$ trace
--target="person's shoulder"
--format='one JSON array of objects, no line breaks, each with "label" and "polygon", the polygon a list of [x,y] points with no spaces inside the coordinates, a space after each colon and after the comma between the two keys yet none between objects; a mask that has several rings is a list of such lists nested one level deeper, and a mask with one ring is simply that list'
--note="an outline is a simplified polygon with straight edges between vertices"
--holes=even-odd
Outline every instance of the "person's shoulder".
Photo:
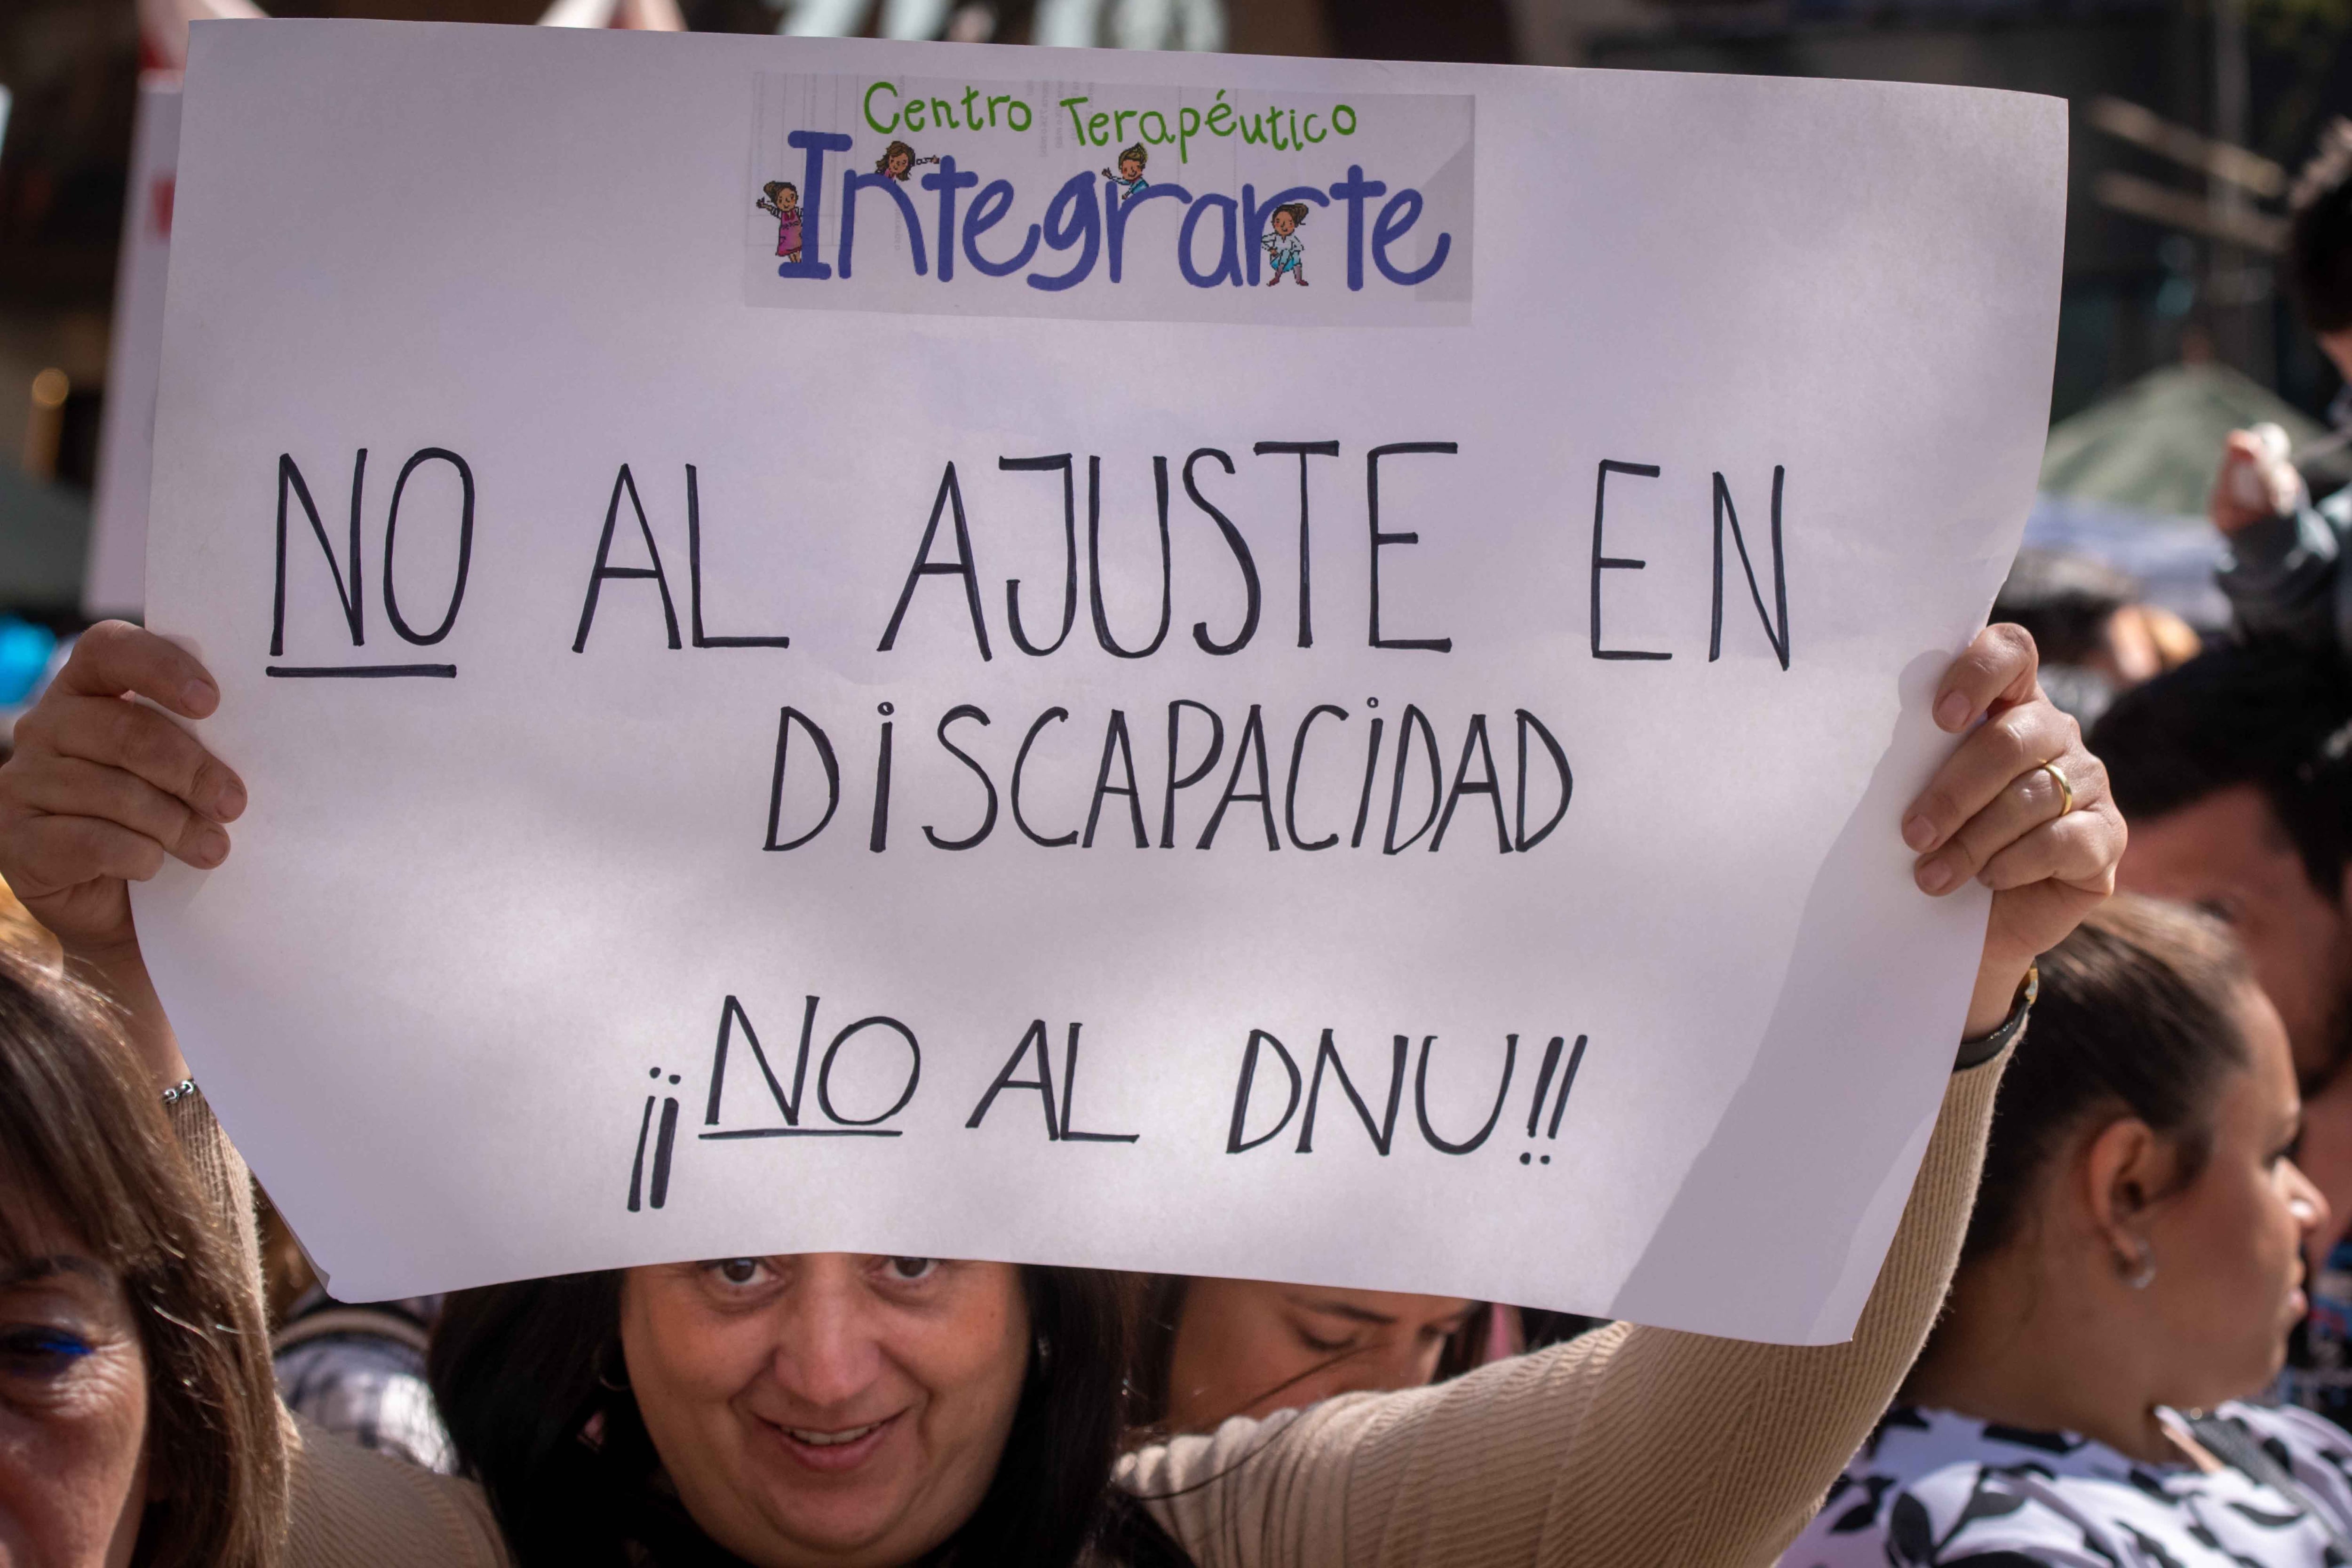
[{"label": "person's shoulder", "polygon": [[[2048,1484],[2076,1468],[2088,1446],[2066,1435],[2014,1431],[1947,1411],[1892,1408],[1831,1489],[1821,1510],[1780,1561],[1780,1568],[1882,1568],[1890,1561],[1926,1565],[1952,1562],[2028,1564],[2045,1561],[2040,1552],[2069,1547],[2079,1533],[2064,1518],[2035,1503]],[[2053,1555],[2048,1561],[2074,1563],[2075,1557]]]},{"label": "person's shoulder", "polygon": [[284,1561],[286,1568],[368,1568],[389,1563],[432,1563],[448,1568],[511,1568],[511,1559],[480,1485],[359,1447],[289,1413],[285,1421],[292,1474],[291,1519]]},{"label": "person's shoulder", "polygon": [[2245,1428],[2259,1440],[2280,1444],[2294,1453],[2322,1459],[2339,1468],[2352,1467],[2352,1435],[2317,1413],[2293,1405],[2265,1405],[2229,1401],[2216,1409],[2215,1414]]}]

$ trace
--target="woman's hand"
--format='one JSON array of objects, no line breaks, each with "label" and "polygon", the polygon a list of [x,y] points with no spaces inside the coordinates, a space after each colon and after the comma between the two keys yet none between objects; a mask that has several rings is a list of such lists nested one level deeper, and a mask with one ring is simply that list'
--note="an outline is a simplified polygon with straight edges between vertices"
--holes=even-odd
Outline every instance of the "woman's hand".
[{"label": "woman's hand", "polygon": [[167,713],[200,720],[215,710],[219,690],[198,661],[161,637],[124,623],[107,621],[85,632],[55,681],[15,728],[15,754],[0,770],[0,876],[29,910],[58,936],[68,954],[131,1011],[137,1043],[159,1075],[176,1082],[179,1058],[147,980],[132,921],[126,883],[153,878],[169,856],[203,869],[219,865],[230,850],[224,826],[243,813],[247,796],[242,782]]},{"label": "woman's hand", "polygon": [[[1963,1036],[1973,1038],[1989,1033],[2001,1022],[2031,963],[2067,935],[2085,914],[2111,893],[2126,840],[2126,826],[2110,796],[2105,767],[2084,748],[2077,721],[2053,706],[2037,683],[2037,651],[2030,636],[2017,626],[1988,626],[1948,669],[1937,688],[1933,714],[1940,729],[1967,735],[1904,816],[1902,836],[1917,856],[1914,878],[1924,892],[1941,897],[1976,878],[1995,891],[1983,956]],[[2049,767],[2063,775],[2063,790]]]}]

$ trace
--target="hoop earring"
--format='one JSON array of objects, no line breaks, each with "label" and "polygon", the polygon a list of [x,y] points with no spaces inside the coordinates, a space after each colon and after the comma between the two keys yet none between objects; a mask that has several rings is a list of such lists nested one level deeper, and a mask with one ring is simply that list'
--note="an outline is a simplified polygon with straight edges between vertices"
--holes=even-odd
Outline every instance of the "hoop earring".
[{"label": "hoop earring", "polygon": [[[625,1363],[615,1356],[600,1356],[595,1383],[601,1388],[614,1394],[626,1394],[631,1392],[631,1385],[625,1374]],[[622,1374],[616,1382],[607,1367],[617,1361],[623,1369]]]},{"label": "hoop earring", "polygon": [[2149,1243],[2144,1238],[2136,1238],[2135,1252],[2131,1259],[2117,1258],[2118,1270],[2127,1288],[2136,1290],[2144,1290],[2154,1281],[2158,1271]]}]

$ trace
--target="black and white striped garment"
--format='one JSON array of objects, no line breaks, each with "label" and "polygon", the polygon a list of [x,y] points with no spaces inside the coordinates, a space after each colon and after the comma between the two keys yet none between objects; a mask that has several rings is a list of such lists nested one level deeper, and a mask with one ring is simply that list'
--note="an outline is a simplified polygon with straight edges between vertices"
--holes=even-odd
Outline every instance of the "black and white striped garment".
[{"label": "black and white striped garment", "polygon": [[2244,1435],[2295,1483],[2294,1491],[2263,1483],[2233,1465],[2210,1474],[2189,1464],[2150,1466],[2079,1436],[2010,1429],[1945,1411],[1895,1407],[1832,1489],[1822,1510],[1781,1560],[1780,1568],[2337,1568],[2352,1561],[2333,1543],[2352,1531],[2352,1436],[2309,1411],[2230,1404],[2215,1415]]}]

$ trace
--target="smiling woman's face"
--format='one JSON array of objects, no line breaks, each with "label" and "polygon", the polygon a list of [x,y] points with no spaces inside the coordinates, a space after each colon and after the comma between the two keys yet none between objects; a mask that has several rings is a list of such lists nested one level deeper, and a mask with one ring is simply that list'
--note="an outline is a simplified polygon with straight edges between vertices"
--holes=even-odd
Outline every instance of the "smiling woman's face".
[{"label": "smiling woman's face", "polygon": [[16,1192],[0,1184],[0,1210],[12,1215],[11,1248],[0,1248],[0,1568],[121,1568],[131,1561],[145,1501],[146,1365],[133,1314],[120,1281]]},{"label": "smiling woman's face", "polygon": [[761,1568],[889,1568],[917,1560],[964,1524],[985,1495],[1010,1432],[1029,1363],[1029,1321],[1019,1273],[1013,1265],[841,1254],[804,1254],[636,1268],[625,1275],[621,1299],[622,1341],[629,1383],[667,1474],[695,1521],[718,1543]]}]

